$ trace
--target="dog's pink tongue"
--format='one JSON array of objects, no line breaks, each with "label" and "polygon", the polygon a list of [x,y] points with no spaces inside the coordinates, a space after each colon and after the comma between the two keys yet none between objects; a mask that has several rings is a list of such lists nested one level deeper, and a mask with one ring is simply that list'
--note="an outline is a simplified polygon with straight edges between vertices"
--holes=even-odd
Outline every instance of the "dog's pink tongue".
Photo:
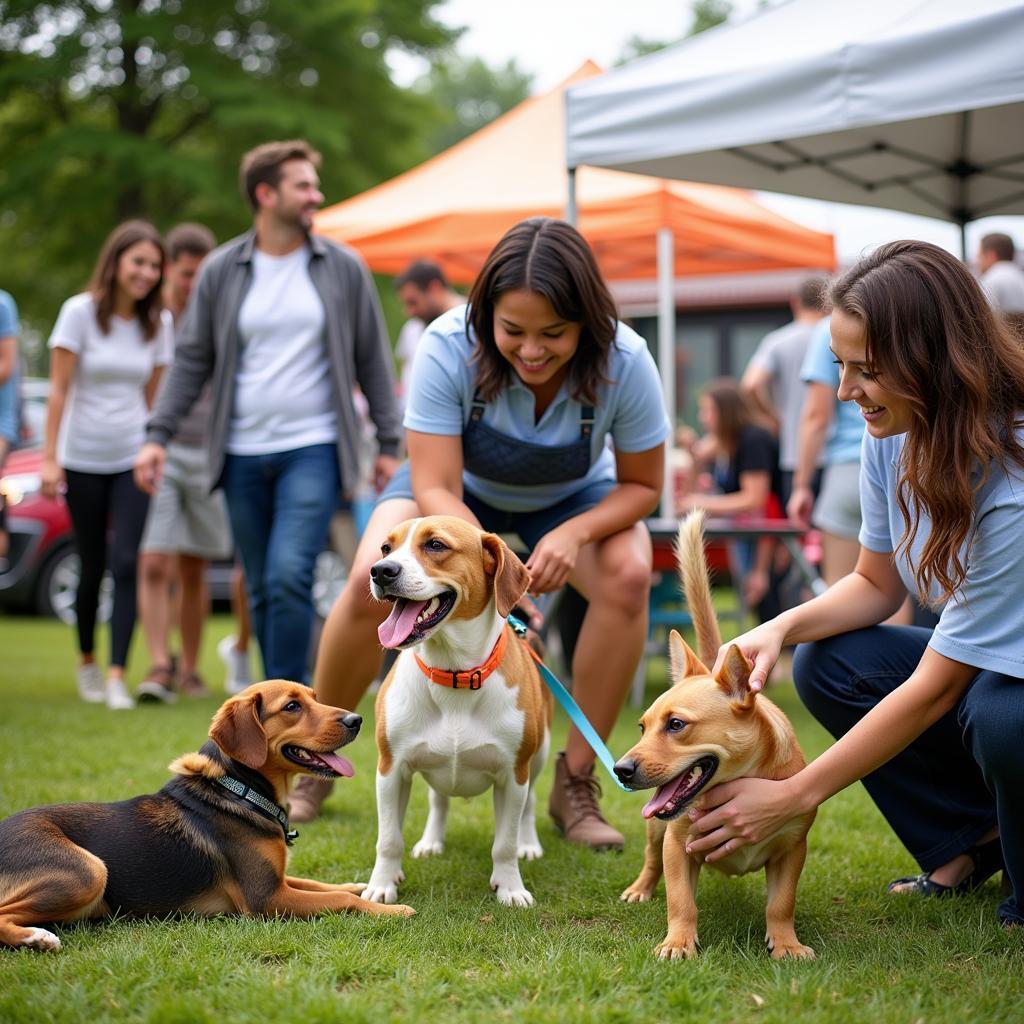
[{"label": "dog's pink tongue", "polygon": [[349,760],[335,753],[318,753],[316,756],[341,776],[348,777],[354,777],[354,768]]},{"label": "dog's pink tongue", "polygon": [[675,791],[678,780],[675,779],[670,782],[658,788],[655,794],[644,806],[641,813],[646,820],[652,817],[667,805]]},{"label": "dog's pink tongue", "polygon": [[413,628],[417,617],[427,602],[421,602],[411,601],[399,598],[395,602],[389,616],[378,628],[378,634],[380,642],[385,648],[394,648],[399,646],[407,639]]}]

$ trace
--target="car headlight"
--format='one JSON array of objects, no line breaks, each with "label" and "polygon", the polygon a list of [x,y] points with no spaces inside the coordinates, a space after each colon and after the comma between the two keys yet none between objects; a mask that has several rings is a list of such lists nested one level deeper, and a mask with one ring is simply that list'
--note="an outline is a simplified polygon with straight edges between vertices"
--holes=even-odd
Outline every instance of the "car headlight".
[{"label": "car headlight", "polygon": [[41,476],[37,473],[22,473],[20,474],[11,474],[0,479],[0,492],[3,496],[8,507],[13,507],[39,493],[41,489]]}]

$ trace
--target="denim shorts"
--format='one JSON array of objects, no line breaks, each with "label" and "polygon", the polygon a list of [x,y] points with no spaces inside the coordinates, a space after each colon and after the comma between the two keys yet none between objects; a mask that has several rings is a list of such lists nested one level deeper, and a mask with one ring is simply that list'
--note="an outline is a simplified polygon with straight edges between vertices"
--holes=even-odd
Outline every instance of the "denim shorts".
[{"label": "denim shorts", "polygon": [[[463,500],[485,529],[493,533],[518,535],[528,550],[532,550],[540,539],[556,527],[595,506],[617,486],[616,479],[593,481],[555,505],[528,512],[516,512],[497,509],[478,499],[469,491],[464,491]],[[392,499],[414,500],[408,462],[404,462],[377,498],[377,504]]]}]

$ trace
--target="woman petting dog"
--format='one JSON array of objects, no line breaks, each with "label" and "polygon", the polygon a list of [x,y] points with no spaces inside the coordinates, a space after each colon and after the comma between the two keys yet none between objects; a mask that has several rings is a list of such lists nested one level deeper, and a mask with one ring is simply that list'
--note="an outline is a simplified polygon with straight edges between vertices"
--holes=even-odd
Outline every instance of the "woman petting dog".
[{"label": "woman petting dog", "polygon": [[[577,701],[602,738],[609,736],[641,657],[646,637],[652,550],[643,519],[657,504],[663,477],[663,445],[670,428],[656,367],[642,338],[617,320],[614,304],[586,241],[569,224],[549,218],[530,218],[511,229],[490,253],[464,306],[445,313],[428,327],[417,351],[405,419],[409,459],[382,492],[362,538],[347,585],[325,623],[315,674],[316,691],[323,701],[355,707],[382,663],[377,631],[389,608],[369,597],[368,574],[388,533],[403,520],[426,515],[455,515],[494,533],[517,533],[529,549],[530,593],[543,595],[569,583],[590,601],[571,665]],[[570,842],[621,850],[624,837],[601,817],[591,749],[574,728],[558,760],[549,813]],[[315,817],[331,783],[309,778],[293,794],[291,812],[297,822]]]},{"label": "woman petting dog", "polygon": [[[998,907],[999,921],[1007,927],[1024,923],[1024,802],[1018,796],[1024,761],[1024,616],[1020,596],[1024,560],[1024,349],[995,316],[976,281],[962,263],[938,247],[914,240],[883,245],[844,275],[833,288],[832,348],[841,372],[838,398],[858,403],[866,423],[861,472],[862,527],[857,567],[823,594],[734,640],[753,663],[750,685],[760,689],[784,644],[799,643],[793,673],[802,700],[838,741],[807,767],[784,781],[745,779],[724,784],[709,794],[687,851],[706,852],[709,863],[776,830],[860,778],[923,873],[889,883],[889,891],[930,898],[973,890],[1003,866],[1013,891]],[[879,624],[897,609],[905,587],[942,612],[935,630]]]}]

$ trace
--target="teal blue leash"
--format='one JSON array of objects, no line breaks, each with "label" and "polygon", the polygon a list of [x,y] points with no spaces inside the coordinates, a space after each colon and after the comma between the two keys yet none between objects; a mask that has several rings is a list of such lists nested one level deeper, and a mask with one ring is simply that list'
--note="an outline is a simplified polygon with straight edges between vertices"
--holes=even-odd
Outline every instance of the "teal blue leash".
[{"label": "teal blue leash", "polygon": [[[572,722],[590,746],[617,786],[625,792],[633,792],[619,780],[614,771],[614,758],[566,687],[530,648],[542,678]],[[526,625],[514,616],[509,616],[507,622],[520,639],[525,639],[527,631]]]}]

